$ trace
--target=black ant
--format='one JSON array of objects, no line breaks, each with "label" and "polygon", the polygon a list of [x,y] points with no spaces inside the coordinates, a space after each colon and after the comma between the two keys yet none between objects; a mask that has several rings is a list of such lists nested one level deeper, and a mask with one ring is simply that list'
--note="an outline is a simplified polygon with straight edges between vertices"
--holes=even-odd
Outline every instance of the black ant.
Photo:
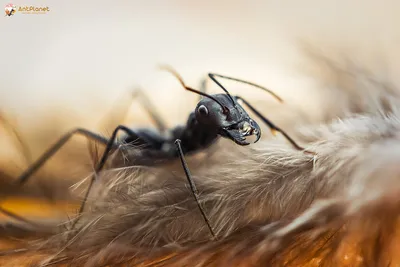
[{"label": "black ant", "polygon": [[[162,133],[166,128],[148,102],[145,107],[158,126],[159,132],[143,129],[134,130],[122,125],[117,126],[109,139],[103,137],[86,129],[80,128],[75,129],[65,134],[52,146],[18,178],[16,182],[18,186],[22,185],[53,155],[73,136],[78,134],[106,145],[105,150],[95,170],[79,210],[79,215],[83,212],[89,193],[98,173],[103,169],[111,151],[117,150],[127,144],[133,144],[141,146],[142,153],[136,162],[149,165],[154,164],[154,159],[174,159],[179,157],[180,159],[192,192],[202,215],[213,237],[215,235],[208,218],[198,200],[198,193],[185,160],[184,154],[192,153],[208,147],[216,141],[219,136],[230,139],[237,144],[243,146],[251,144],[246,141],[246,137],[256,135],[255,143],[261,138],[261,130],[259,126],[248,114],[238,102],[240,100],[258,117],[269,126],[272,132],[279,132],[298,150],[304,150],[282,130],[265,117],[243,98],[239,96],[232,96],[228,91],[216,78],[221,78],[235,81],[256,87],[269,93],[281,102],[283,102],[281,98],[268,89],[254,83],[209,72],[208,77],[220,87],[226,93],[211,95],[187,86],[180,75],[170,67],[164,66],[160,68],[169,72],[176,77],[182,86],[187,90],[202,96],[194,111],[190,115],[185,126],[177,126],[169,130],[169,137]],[[120,142],[116,141],[117,135],[121,130],[125,135]],[[144,95],[139,90],[139,94]]]}]

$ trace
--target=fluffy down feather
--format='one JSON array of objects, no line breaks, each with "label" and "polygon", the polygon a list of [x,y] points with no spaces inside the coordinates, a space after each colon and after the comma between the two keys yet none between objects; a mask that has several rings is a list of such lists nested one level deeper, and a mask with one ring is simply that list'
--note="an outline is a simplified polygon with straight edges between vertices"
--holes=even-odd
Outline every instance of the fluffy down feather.
[{"label": "fluffy down feather", "polygon": [[400,186],[397,182],[400,176],[400,113],[396,108],[400,98],[397,90],[356,69],[334,65],[332,61],[320,58],[321,62],[328,62],[328,70],[342,77],[346,76],[346,83],[323,92],[321,96],[330,95],[331,99],[341,99],[331,103],[331,109],[322,110],[313,124],[291,130],[307,149],[316,152],[316,157],[293,149],[287,144],[277,139],[265,140],[253,146],[238,147],[222,139],[204,159],[192,158],[189,163],[200,195],[200,199],[210,219],[218,239],[213,241],[193,199],[184,175],[177,162],[169,166],[153,168],[129,167],[104,171],[90,199],[90,204],[75,229],[64,230],[32,244],[27,249],[33,253],[38,251],[47,254],[46,262],[56,262],[73,266],[119,266],[125,264],[132,266],[373,266],[386,266],[400,262],[396,255]]}]

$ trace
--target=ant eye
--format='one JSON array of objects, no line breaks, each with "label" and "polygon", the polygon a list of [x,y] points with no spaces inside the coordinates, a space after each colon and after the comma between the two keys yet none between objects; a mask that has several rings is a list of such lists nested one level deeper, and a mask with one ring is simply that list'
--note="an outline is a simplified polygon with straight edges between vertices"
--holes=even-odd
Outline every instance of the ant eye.
[{"label": "ant eye", "polygon": [[202,105],[201,104],[198,108],[198,112],[203,116],[207,116],[209,113],[209,112],[206,106]]},{"label": "ant eye", "polygon": [[228,115],[229,114],[229,110],[225,105],[223,109],[223,114]]}]

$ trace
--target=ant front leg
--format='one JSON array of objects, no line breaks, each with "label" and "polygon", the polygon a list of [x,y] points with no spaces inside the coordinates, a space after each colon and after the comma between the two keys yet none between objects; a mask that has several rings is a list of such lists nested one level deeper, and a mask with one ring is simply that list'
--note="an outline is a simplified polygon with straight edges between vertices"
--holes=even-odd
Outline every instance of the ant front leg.
[{"label": "ant front leg", "polygon": [[314,152],[307,151],[307,150],[299,145],[283,130],[278,127],[268,119],[264,116],[248,102],[246,100],[239,96],[235,96],[236,101],[237,100],[241,100],[251,111],[255,113],[255,115],[259,117],[262,121],[270,127],[272,133],[275,135],[276,132],[280,132],[292,145],[295,149],[302,151],[305,151],[306,153],[315,154]]},{"label": "ant front leg", "polygon": [[213,238],[216,238],[215,234],[212,227],[211,226],[210,221],[207,216],[204,210],[199,201],[198,191],[191,175],[185,159],[184,156],[181,145],[181,140],[177,139],[175,142],[179,155],[185,174],[190,186],[191,190],[192,193],[198,207],[207,226]]}]

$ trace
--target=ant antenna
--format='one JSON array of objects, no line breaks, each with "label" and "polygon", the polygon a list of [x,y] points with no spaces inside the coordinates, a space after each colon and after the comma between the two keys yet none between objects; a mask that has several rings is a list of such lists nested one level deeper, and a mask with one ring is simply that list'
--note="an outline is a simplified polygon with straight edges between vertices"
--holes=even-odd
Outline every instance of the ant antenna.
[{"label": "ant antenna", "polygon": [[279,102],[283,102],[282,98],[270,90],[264,87],[254,83],[247,81],[239,79],[226,76],[218,74],[213,73],[209,73],[208,75],[220,88],[226,92],[231,99],[233,103],[235,103],[232,97],[224,86],[219,82],[217,80],[214,76],[222,78],[229,80],[231,80],[249,85],[250,85],[263,90],[264,91],[268,93],[278,100]]},{"label": "ant antenna", "polygon": [[[159,69],[169,72],[177,78],[181,85],[187,90],[192,92],[209,98],[213,100],[221,106],[225,114],[229,112],[229,109],[218,100],[214,97],[204,92],[202,92],[187,86],[183,80],[183,79],[172,67],[164,65],[162,65],[158,67],[161,68]],[[232,100],[233,102],[233,99],[229,94],[225,88],[224,90]]]},{"label": "ant antenna", "polygon": [[215,79],[214,74],[210,73],[207,75],[223,90],[229,97],[234,105],[236,105],[236,103],[233,98],[225,87],[221,84]]}]

